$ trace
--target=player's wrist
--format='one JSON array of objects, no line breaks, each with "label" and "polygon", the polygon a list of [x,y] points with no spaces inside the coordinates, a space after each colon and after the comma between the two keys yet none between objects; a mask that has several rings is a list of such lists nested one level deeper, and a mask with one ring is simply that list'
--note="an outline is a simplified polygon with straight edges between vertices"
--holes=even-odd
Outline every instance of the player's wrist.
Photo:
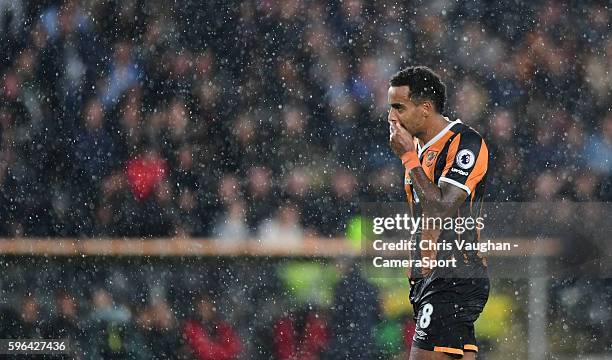
[{"label": "player's wrist", "polygon": [[418,156],[415,150],[410,150],[406,152],[401,156],[402,163],[407,170],[410,171],[415,168],[421,166]]}]

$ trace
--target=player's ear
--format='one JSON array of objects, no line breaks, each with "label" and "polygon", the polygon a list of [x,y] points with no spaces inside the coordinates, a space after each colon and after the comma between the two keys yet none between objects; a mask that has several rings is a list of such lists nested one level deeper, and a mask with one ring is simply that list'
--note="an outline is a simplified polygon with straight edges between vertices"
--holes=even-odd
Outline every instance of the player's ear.
[{"label": "player's ear", "polygon": [[433,105],[431,101],[424,101],[422,104],[421,108],[423,113],[422,112],[423,117],[427,118],[428,117],[431,115],[433,109]]}]

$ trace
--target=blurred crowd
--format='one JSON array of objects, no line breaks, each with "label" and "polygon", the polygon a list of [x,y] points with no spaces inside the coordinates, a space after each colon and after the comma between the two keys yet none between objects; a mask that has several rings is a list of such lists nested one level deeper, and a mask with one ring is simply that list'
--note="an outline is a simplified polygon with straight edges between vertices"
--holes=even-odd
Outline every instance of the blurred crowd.
[{"label": "blurred crowd", "polygon": [[15,310],[8,308],[2,312],[3,337],[11,339],[56,339],[65,342],[66,353],[73,359],[175,359],[222,360],[236,359],[241,352],[242,346],[235,329],[215,312],[213,301],[205,295],[195,296],[193,300],[193,311],[186,317],[179,320],[168,302],[163,298],[156,299],[145,305],[134,308],[117,301],[109,291],[103,288],[97,288],[92,291],[90,301],[81,304],[73,292],[57,291],[52,306],[45,307],[36,296],[28,293],[19,300],[19,306]]},{"label": "blurred crowd", "polygon": [[[120,359],[147,360],[198,360],[273,359],[278,360],[405,359],[410,350],[415,329],[408,300],[407,279],[374,285],[358,267],[348,262],[294,262],[291,266],[283,260],[237,258],[221,261],[202,261],[198,259],[170,259],[118,261],[106,259],[37,258],[26,262],[16,258],[2,261],[3,276],[0,280],[0,336],[4,339],[69,339],[69,357],[44,357],[81,360]],[[582,355],[612,351],[612,329],[609,325],[612,320],[612,279],[566,279],[553,281],[549,289],[548,348],[553,356],[578,358]],[[476,326],[480,359],[527,358],[529,281],[496,278],[487,306]],[[316,267],[325,268],[334,275],[329,281],[308,272]],[[300,276],[292,280],[283,276],[297,268]],[[295,292],[306,284],[305,299]],[[329,297],[323,295],[318,288],[329,289]]]},{"label": "blurred crowd", "polygon": [[[268,262],[235,261],[229,269],[215,269],[216,265],[194,266],[187,262],[153,262],[143,269],[140,265],[108,265],[92,268],[90,264],[52,260],[53,266],[44,274],[37,274],[36,266],[27,263],[11,262],[12,272],[0,284],[3,290],[11,288],[10,293],[3,291],[0,309],[0,335],[5,339],[68,339],[70,358],[75,360],[126,359],[141,360],[164,359],[205,360],[268,359],[285,360],[388,359],[390,354],[410,350],[414,323],[407,313],[394,317],[393,323],[398,330],[386,335],[378,329],[384,326],[378,289],[365,280],[358,267],[348,263],[338,265],[340,277],[331,284],[333,297],[328,304],[315,297],[306,302],[296,302],[286,283],[281,282],[279,272]],[[397,344],[393,349],[385,344],[390,337]],[[266,275],[266,282],[257,282],[252,279]],[[87,272],[78,272],[82,265],[89,268]]]},{"label": "blurred crowd", "polygon": [[493,156],[489,201],[610,200],[612,171],[612,75],[612,48],[610,6],[598,1],[458,2],[449,0],[396,2],[344,1],[198,1],[175,3],[139,0],[112,1],[0,1],[0,188],[0,236],[205,236],[232,242],[255,236],[264,241],[298,241],[304,235],[341,236],[362,201],[402,200],[402,168],[387,147],[386,97],[388,77],[407,64],[425,64],[439,72],[448,86],[449,106],[446,116],[460,119],[485,135]]}]

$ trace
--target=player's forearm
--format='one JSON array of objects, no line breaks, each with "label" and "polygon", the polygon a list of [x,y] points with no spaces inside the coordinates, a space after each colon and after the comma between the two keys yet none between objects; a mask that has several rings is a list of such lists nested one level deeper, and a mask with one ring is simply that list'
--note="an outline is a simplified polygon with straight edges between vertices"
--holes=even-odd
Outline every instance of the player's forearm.
[{"label": "player's forearm", "polygon": [[442,193],[439,187],[428,178],[422,168],[420,166],[413,168],[410,172],[410,177],[412,181],[412,186],[423,205],[424,215],[434,217],[441,217],[446,216],[449,209],[448,203],[444,201]]},{"label": "player's forearm", "polygon": [[431,216],[441,216],[446,214],[447,207],[443,202],[443,194],[438,186],[429,179],[425,173],[422,167],[416,151],[412,150],[404,153],[401,157],[402,163],[408,172],[412,181],[412,186],[422,204],[425,211],[424,215]]},{"label": "player's forearm", "polygon": [[[447,215],[448,208],[443,201],[443,195],[440,188],[433,183],[426,175],[421,166],[419,166],[410,170],[410,176],[413,188],[422,204],[423,215],[427,218],[444,217]],[[440,229],[424,229],[422,233],[422,239],[436,243],[440,234]],[[426,248],[421,250],[421,256],[433,259],[437,259],[437,251],[432,247],[428,249]],[[432,268],[423,268],[422,271],[424,275],[430,272]]]}]

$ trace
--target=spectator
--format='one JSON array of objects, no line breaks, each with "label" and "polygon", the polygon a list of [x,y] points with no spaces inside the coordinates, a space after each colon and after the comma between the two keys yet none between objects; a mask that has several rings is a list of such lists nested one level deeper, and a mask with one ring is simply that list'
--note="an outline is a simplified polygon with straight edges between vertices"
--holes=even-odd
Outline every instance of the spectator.
[{"label": "spectator", "polygon": [[20,321],[16,329],[17,334],[12,334],[15,338],[26,339],[38,339],[43,338],[44,330],[46,325],[41,317],[40,312],[39,302],[36,297],[31,294],[26,294],[21,300],[19,319]]},{"label": "spectator", "polygon": [[295,206],[291,204],[285,204],[279,208],[274,217],[261,223],[259,227],[257,237],[262,244],[271,245],[286,247],[297,246],[303,242],[303,230],[299,222],[299,215]]},{"label": "spectator", "polygon": [[174,316],[167,301],[162,298],[156,298],[147,306],[143,310],[139,315],[136,321],[139,329],[143,334],[144,349],[149,359],[155,360],[162,359],[166,360],[180,359],[182,354],[182,345],[181,338],[177,320]]},{"label": "spectator", "polygon": [[201,236],[204,232],[204,226],[200,217],[197,195],[194,191],[189,188],[184,188],[178,197],[177,231],[177,235],[186,236]]},{"label": "spectator", "polygon": [[249,227],[252,229],[256,229],[258,224],[259,224],[273,213],[274,205],[275,205],[272,196],[272,179],[270,170],[264,166],[255,166],[250,168],[247,175],[248,179],[246,198],[248,206],[248,213]]},{"label": "spectator", "polygon": [[357,209],[357,195],[358,197],[357,182],[355,176],[348,171],[344,170],[338,170],[333,176],[331,180],[331,187],[328,192],[327,202],[319,204],[331,210],[323,212],[323,217],[320,221],[325,235],[334,236],[339,236],[344,235],[348,222],[351,217],[356,215]]},{"label": "spectator", "polygon": [[97,191],[97,184],[102,178],[107,175],[112,165],[116,161],[113,155],[114,149],[112,140],[105,130],[105,115],[101,104],[98,100],[93,99],[85,106],[83,117],[83,129],[76,135],[75,153],[76,167],[82,187],[79,192],[86,193],[89,191]]},{"label": "spectator", "polygon": [[340,264],[344,269],[344,273],[339,283],[334,288],[334,301],[330,323],[330,333],[332,337],[329,347],[329,355],[331,359],[344,358],[376,359],[378,349],[373,348],[373,330],[380,321],[381,315],[379,305],[378,292],[374,286],[368,283],[356,264]]},{"label": "spectator", "polygon": [[411,350],[416,329],[416,325],[415,321],[411,318],[407,318],[403,325],[403,342],[406,352],[406,354],[410,354],[410,350]]},{"label": "spectator", "polygon": [[601,124],[601,132],[593,137],[593,138],[590,142],[586,151],[586,156],[589,166],[603,175],[606,176],[612,175],[612,114],[608,114],[603,120]]},{"label": "spectator", "polygon": [[275,358],[279,360],[316,360],[321,359],[321,355],[327,346],[329,341],[329,336],[325,316],[319,311],[306,307],[298,311],[293,312],[277,320],[273,327],[273,335]]},{"label": "spectator", "polygon": [[220,240],[222,244],[227,244],[241,242],[248,239],[249,234],[248,227],[246,220],[246,210],[243,202],[237,201],[227,204],[227,212],[220,217],[215,227],[215,236]]},{"label": "spectator", "polygon": [[157,186],[167,177],[168,167],[166,160],[162,158],[158,152],[151,148],[146,148],[144,152],[134,157],[127,162],[126,167],[126,177],[131,190],[136,200],[141,201],[146,200],[150,195],[154,193]]},{"label": "spectator", "polygon": [[82,325],[83,320],[81,316],[78,312],[77,303],[73,295],[67,291],[59,291],[55,298],[56,312],[55,316],[51,319],[44,333],[44,338],[51,339],[68,339],[71,355],[78,359],[83,352],[83,344],[86,335]]},{"label": "spectator", "polygon": [[322,209],[318,206],[317,195],[313,187],[312,176],[309,175],[307,169],[303,168],[296,168],[286,175],[283,186],[283,198],[285,202],[293,204],[296,208],[300,219],[300,224],[305,230],[305,234],[317,234],[321,228],[318,225]]},{"label": "spectator", "polygon": [[132,49],[132,45],[127,42],[120,42],[116,44],[108,78],[105,80],[104,89],[101,97],[104,108],[109,108],[117,103],[121,95],[129,88],[137,84],[138,79],[141,75],[138,67],[133,58]]},{"label": "spectator", "polygon": [[140,345],[136,339],[137,335],[133,330],[132,315],[128,308],[116,304],[112,296],[109,291],[100,287],[93,290],[91,300],[92,311],[89,316],[88,322],[90,323],[88,330],[89,335],[85,346],[88,350],[89,354],[88,358],[114,359],[133,359],[136,355],[141,353],[138,349]]},{"label": "spectator", "polygon": [[20,334],[15,332],[17,331],[20,332],[20,317],[14,306],[10,306],[4,305],[0,310],[0,335],[4,339],[18,338]]},{"label": "spectator", "polygon": [[187,344],[195,357],[200,360],[223,360],[236,359],[241,352],[242,346],[237,334],[230,324],[220,319],[213,302],[208,296],[199,296],[194,303],[194,307],[196,312],[193,317],[187,320],[183,326],[183,335]]}]

